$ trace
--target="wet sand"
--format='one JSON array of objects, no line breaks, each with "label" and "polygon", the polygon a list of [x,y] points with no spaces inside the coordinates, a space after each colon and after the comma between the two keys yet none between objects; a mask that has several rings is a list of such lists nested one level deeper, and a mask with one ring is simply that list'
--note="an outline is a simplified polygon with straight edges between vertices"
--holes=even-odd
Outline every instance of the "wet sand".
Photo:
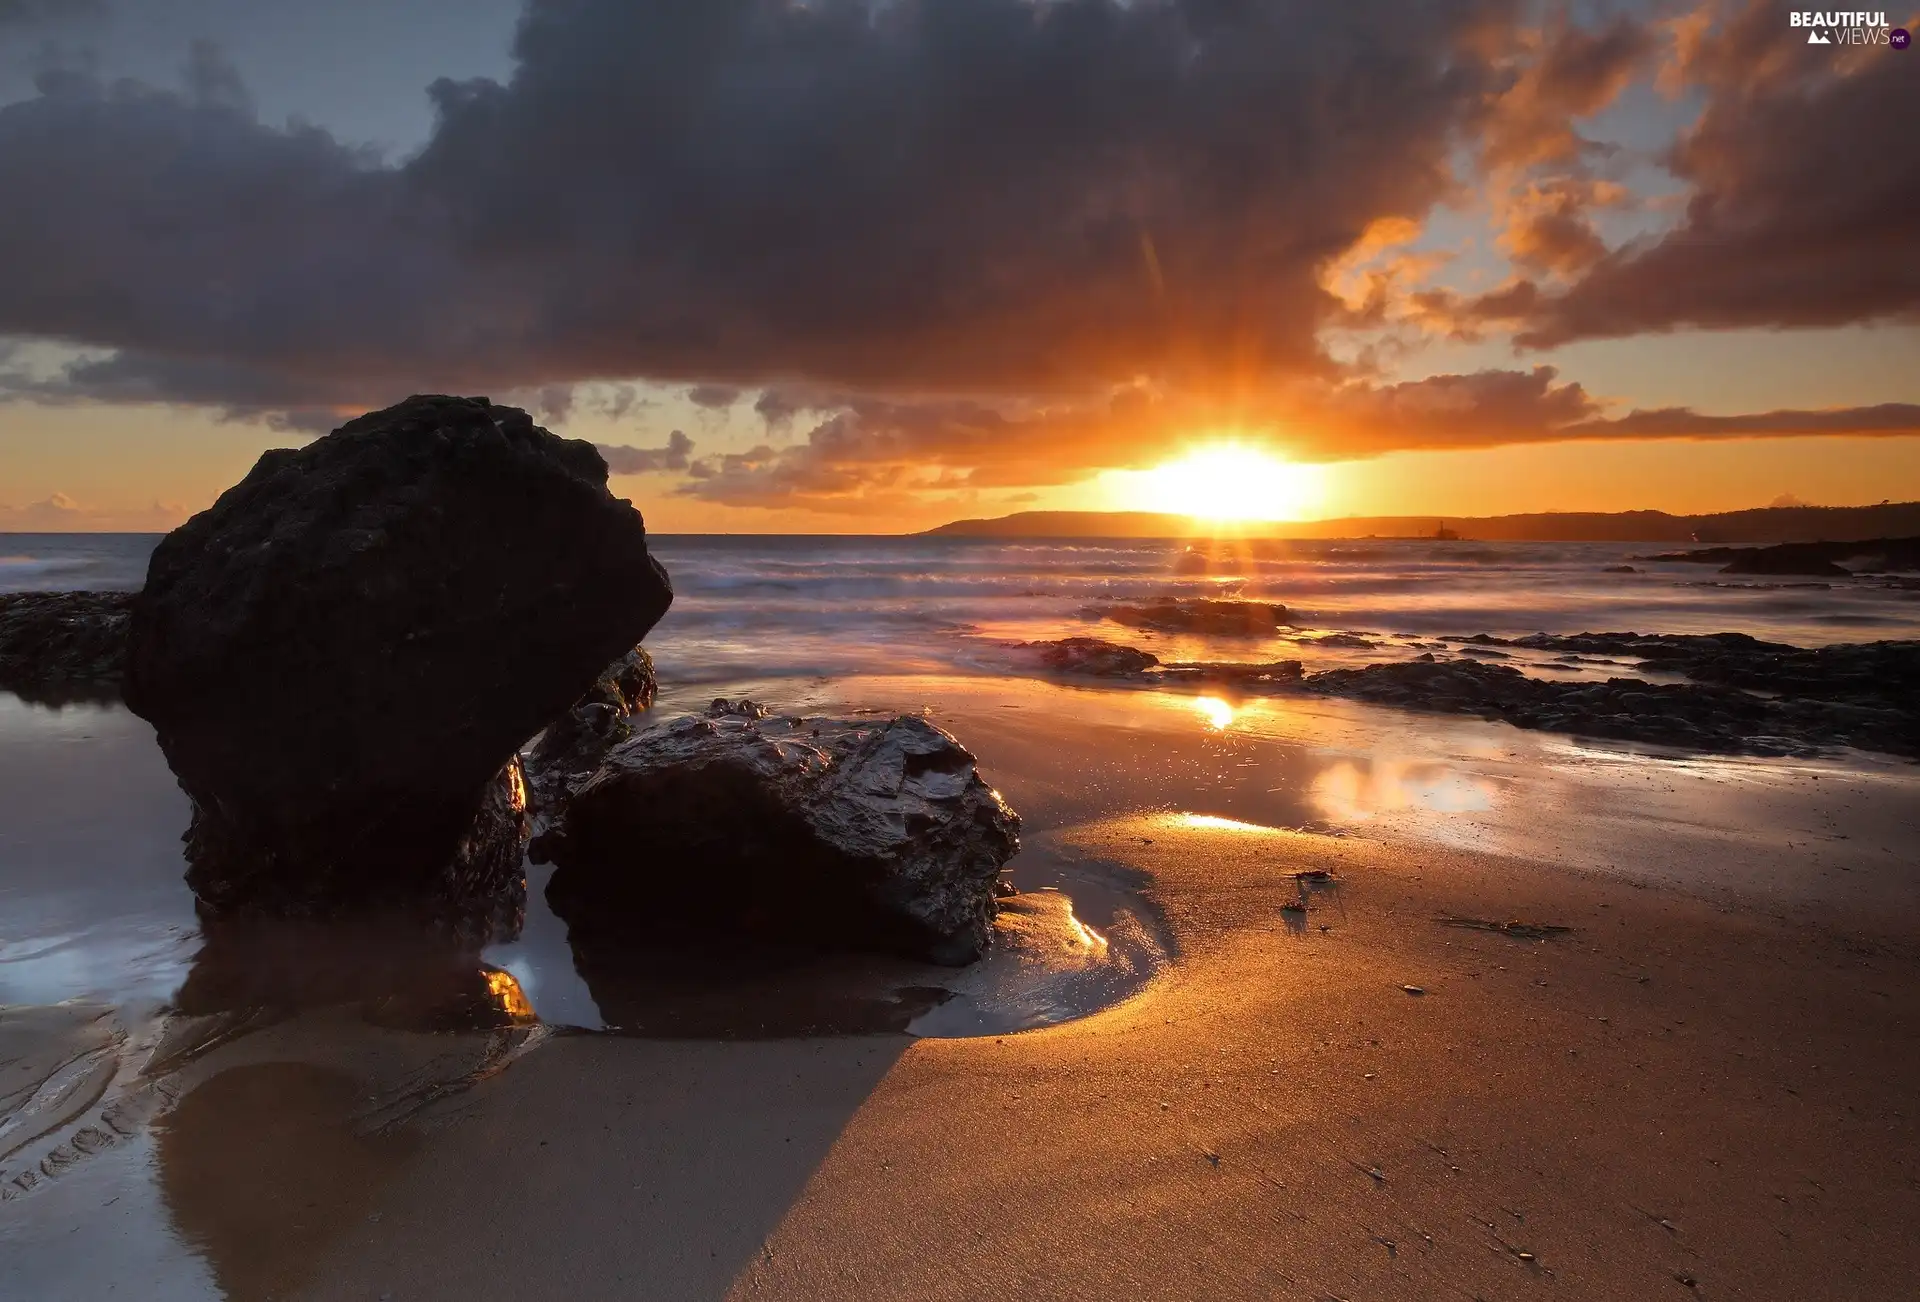
[{"label": "wet sand", "polygon": [[[19,1153],[69,1146],[61,1169],[0,1207],[0,1295],[40,1297],[569,1298],[1519,1298],[1908,1298],[1920,1269],[1920,1164],[1912,1091],[1920,1056],[1920,770],[1865,759],[1821,763],[1656,757],[1334,703],[1280,706],[976,681],[872,680],[815,687],[811,702],[936,708],[1029,822],[1020,868],[1135,889],[1167,952],[1144,988],[1089,1016],[1011,1035],[690,1039],[573,1033],[505,1015],[491,1029],[424,1033],[322,1008],[251,1024],[244,1009],[167,1023],[171,1044],[145,1043],[140,1007],[0,1015],[0,1072],[67,1055],[70,1076],[118,1075],[46,1102],[64,1118]],[[1511,919],[1567,931],[1508,934]]]}]

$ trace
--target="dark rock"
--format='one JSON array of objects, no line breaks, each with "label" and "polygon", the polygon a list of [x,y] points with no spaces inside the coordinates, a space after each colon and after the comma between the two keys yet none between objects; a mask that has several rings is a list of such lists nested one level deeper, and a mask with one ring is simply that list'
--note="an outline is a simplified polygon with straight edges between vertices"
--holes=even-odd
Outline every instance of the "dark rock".
[{"label": "dark rock", "polygon": [[613,750],[602,769],[576,791],[554,839],[549,902],[578,940],[740,932],[776,943],[891,951],[956,966],[977,959],[990,942],[999,869],[1018,849],[1018,818],[978,776],[974,757],[952,737],[918,716],[866,720],[751,718],[730,714],[685,718],[647,730]]},{"label": "dark rock", "polygon": [[67,699],[115,699],[123,676],[126,638],[133,598],[128,592],[79,592],[0,594],[0,690],[10,690],[28,699],[54,703]]},{"label": "dark rock", "polygon": [[1722,574],[1745,575],[1781,575],[1827,577],[1850,577],[1851,572],[1825,557],[1817,547],[1809,546],[1784,545],[1745,552],[1737,556],[1720,570]]},{"label": "dark rock", "polygon": [[1269,637],[1289,620],[1289,611],[1284,605],[1247,601],[1204,599],[1169,599],[1148,604],[1090,608],[1087,613],[1095,618],[1105,618],[1127,627],[1218,636]]},{"label": "dark rock", "polygon": [[1057,641],[1012,644],[1012,649],[1037,653],[1040,664],[1051,672],[1106,677],[1122,677],[1136,675],[1159,664],[1158,658],[1146,651],[1090,637],[1074,637]]},{"label": "dark rock", "polygon": [[567,711],[548,725],[525,754],[530,810],[537,816],[555,812],[567,795],[571,785],[592,775],[613,747],[633,735],[632,717],[652,707],[657,694],[657,680],[650,654],[636,647],[607,667],[584,694]]},{"label": "dark rock", "polygon": [[[296,918],[324,918],[348,908],[358,912],[420,912],[458,932],[481,937],[517,934],[524,909],[525,883],[523,860],[529,827],[526,779],[518,757],[512,757],[482,788],[476,808],[448,845],[423,862],[411,846],[403,848],[405,872],[375,877],[356,864],[321,860],[300,845],[287,849],[249,834],[239,822],[211,813],[196,799],[184,841],[188,867],[186,878],[205,918],[257,913]],[[394,854],[387,846],[362,841],[369,856]]]},{"label": "dark rock", "polygon": [[[1826,699],[1758,695],[1741,687],[1706,682],[1658,684],[1617,677],[1603,682],[1549,682],[1531,678],[1511,666],[1462,661],[1433,663],[1411,662],[1332,670],[1306,678],[1305,691],[1432,711],[1475,714],[1529,728],[1549,728],[1591,736],[1712,750],[1769,753],[1814,753],[1825,747],[1846,745],[1898,755],[1920,756],[1920,693],[1911,688],[1920,658],[1920,643],[1882,643],[1862,648],[1785,649],[1817,663],[1825,656],[1859,668],[1873,663],[1886,668],[1886,686],[1873,696],[1849,701],[1837,695],[1848,675],[1807,670],[1809,687],[1831,693]],[[1588,635],[1558,640],[1541,635],[1519,640],[1521,644],[1566,642],[1589,646],[1615,636],[1656,644],[1683,639],[1640,639],[1635,635]],[[1711,673],[1714,661],[1692,663],[1688,669]],[[1696,643],[1722,640],[1718,637],[1688,639]],[[1777,674],[1772,682],[1791,681]]]},{"label": "dark rock", "polygon": [[721,718],[732,717],[754,720],[768,718],[773,713],[769,708],[750,699],[744,698],[736,702],[717,697],[709,706],[706,713],[709,718]]},{"label": "dark rock", "polygon": [[1262,687],[1277,687],[1299,682],[1303,674],[1303,664],[1297,660],[1284,660],[1261,664],[1211,663],[1179,663],[1167,665],[1159,676],[1163,683],[1216,684],[1251,690]]},{"label": "dark rock", "polygon": [[1346,649],[1376,649],[1378,644],[1360,635],[1347,633],[1333,633],[1317,637],[1309,637],[1297,639],[1301,644]]},{"label": "dark rock", "polygon": [[196,808],[188,845],[199,853],[189,880],[208,907],[303,913],[405,899],[467,915],[489,891],[512,889],[524,816],[510,810],[520,783],[516,749],[575,702],[606,665],[641,639],[672,601],[667,577],[649,554],[640,514],[606,492],[606,466],[591,444],[554,437],[519,410],[459,397],[418,397],[357,419],[302,449],[268,451],[242,482],[159,544],[132,614],[125,691],[128,705],[155,724],[163,751]]},{"label": "dark rock", "polygon": [[1716,547],[1661,554],[1638,558],[1650,561],[1699,563],[1723,565],[1722,573],[1745,575],[1810,575],[1822,577],[1845,577],[1857,572],[1920,571],[1920,537],[1910,538],[1886,538],[1847,542],[1812,542],[1788,543],[1765,547]]},{"label": "dark rock", "polygon": [[1612,574],[1637,574],[1641,572],[1635,567],[1631,565],[1620,565],[1616,566],[1606,567],[1601,572]]}]

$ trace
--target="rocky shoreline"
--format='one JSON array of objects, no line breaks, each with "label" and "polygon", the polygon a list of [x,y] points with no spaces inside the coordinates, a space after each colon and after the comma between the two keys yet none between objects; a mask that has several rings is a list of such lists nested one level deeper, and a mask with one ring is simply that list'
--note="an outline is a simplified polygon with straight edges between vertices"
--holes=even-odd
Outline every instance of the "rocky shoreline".
[{"label": "rocky shoreline", "polygon": [[1722,574],[1833,577],[1850,577],[1857,574],[1879,574],[1920,571],[1920,536],[1843,542],[1786,543],[1763,547],[1720,546],[1634,558],[1652,562],[1675,562],[1718,565]]},{"label": "rocky shoreline", "polygon": [[34,702],[54,705],[83,700],[117,701],[124,677],[128,632],[135,593],[78,591],[0,594],[0,688]]},{"label": "rocky shoreline", "polygon": [[[1806,756],[1844,747],[1920,759],[1920,641],[1888,641],[1806,649],[1731,633],[1711,635],[1646,635],[1630,632],[1500,638],[1485,634],[1444,639],[1463,657],[1441,659],[1429,651],[1412,660],[1306,673],[1300,661],[1163,663],[1147,652],[1094,638],[1013,645],[1041,673],[1141,685],[1220,689],[1251,695],[1298,693],[1354,699],[1426,712],[1474,715],[1532,729],[1717,752]],[[1611,664],[1690,680],[1679,684],[1618,675],[1602,681],[1549,681],[1497,660],[1511,657],[1503,648],[1555,653],[1564,665]]]}]

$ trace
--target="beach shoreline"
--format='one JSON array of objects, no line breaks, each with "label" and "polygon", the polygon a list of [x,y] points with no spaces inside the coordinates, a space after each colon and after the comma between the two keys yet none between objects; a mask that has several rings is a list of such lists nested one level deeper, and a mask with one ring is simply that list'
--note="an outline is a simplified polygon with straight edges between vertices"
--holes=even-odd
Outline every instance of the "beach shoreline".
[{"label": "beach shoreline", "polygon": [[[687,1297],[1511,1297],[1552,1282],[1581,1297],[1896,1297],[1918,1264],[1902,1230],[1920,1209],[1905,1088],[1920,1057],[1920,914],[1912,865],[1914,767],[1862,756],[1826,761],[1666,757],[1339,701],[1228,703],[1019,680],[894,678],[770,684],[783,710],[926,710],[971,747],[1029,827],[1022,859],[1133,882],[1166,938],[1166,961],[1135,994],[1053,1027],[952,1039],[875,1035],[711,1039],[575,1033],[524,1019],[485,1030],[424,1033],[321,1007],[254,1025],[240,1011],[192,1021],[206,1044],[160,1078],[174,1094],[143,1124],[6,1206],[4,1286],[23,1295],[87,1297],[143,1279],[150,1297],[440,1298],[474,1294]],[[350,1211],[258,1248],[258,1189]],[[124,1089],[142,1023],[122,1007]],[[80,1231],[104,1247],[80,1270],[64,1247]],[[696,703],[704,686],[668,687],[661,713]]]}]

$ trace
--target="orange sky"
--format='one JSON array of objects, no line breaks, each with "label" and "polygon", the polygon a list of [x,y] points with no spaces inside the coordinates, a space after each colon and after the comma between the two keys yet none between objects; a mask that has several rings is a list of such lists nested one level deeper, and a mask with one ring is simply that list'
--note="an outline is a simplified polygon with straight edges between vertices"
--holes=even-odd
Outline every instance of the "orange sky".
[{"label": "orange sky", "polygon": [[[0,183],[32,188],[34,221],[0,221],[0,530],[169,528],[243,475],[256,457],[413,391],[485,392],[603,449],[656,531],[893,532],[1024,510],[1163,506],[1153,469],[1225,441],[1316,466],[1296,515],[1466,515],[1548,510],[1728,511],[1788,499],[1833,506],[1920,498],[1920,226],[1904,206],[1920,174],[1904,125],[1920,118],[1915,56],[1867,46],[1808,47],[1765,0],[1542,8],[1523,26],[1496,0],[1465,0],[1377,22],[1364,10],[1265,0],[1212,16],[1099,0],[1107,26],[1050,27],[1049,10],[953,0],[942,26],[904,9],[894,28],[798,5],[701,26],[676,7],[593,0],[541,10],[541,39],[515,43],[516,0],[484,0],[461,24],[410,11],[380,18],[388,58],[366,56],[369,20],[260,0],[205,33],[162,10],[47,7],[0,32]],[[915,112],[887,115],[862,98],[885,86],[916,88]],[[1112,39],[1133,42],[1127,94],[1108,94]],[[1016,78],[1041,51],[1075,77]],[[993,104],[964,91],[985,77],[1006,90]],[[673,112],[635,88],[672,83]]]}]

